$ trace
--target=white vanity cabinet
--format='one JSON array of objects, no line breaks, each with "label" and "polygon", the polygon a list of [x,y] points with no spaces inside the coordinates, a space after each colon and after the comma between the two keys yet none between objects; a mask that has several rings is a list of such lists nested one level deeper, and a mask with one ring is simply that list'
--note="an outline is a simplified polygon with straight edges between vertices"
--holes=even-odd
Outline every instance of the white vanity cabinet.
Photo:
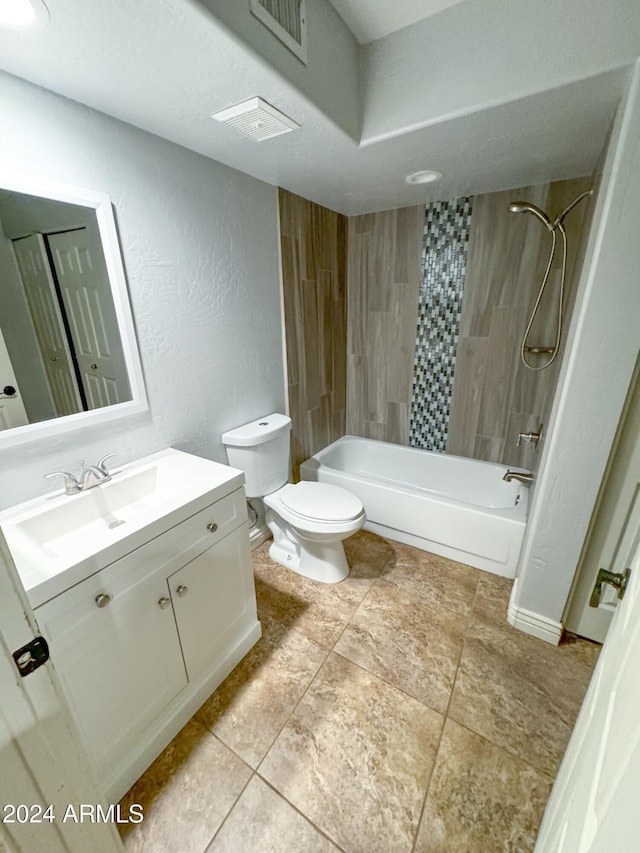
[{"label": "white vanity cabinet", "polygon": [[39,607],[35,612],[41,631],[49,643],[53,662],[71,706],[85,744],[100,777],[106,777],[123,758],[145,728],[188,683],[170,599],[167,594],[165,577],[153,561],[135,552]]},{"label": "white vanity cabinet", "polygon": [[255,602],[253,573],[238,571],[238,566],[251,564],[248,533],[245,526],[237,529],[195,558],[169,578],[169,587],[189,681],[196,681],[211,667],[211,661],[219,658],[238,631],[248,620],[255,619]]},{"label": "white vanity cabinet", "polygon": [[121,796],[259,638],[244,489],[239,488],[189,517],[34,610],[42,633],[50,644],[51,656],[99,778],[112,802]]}]

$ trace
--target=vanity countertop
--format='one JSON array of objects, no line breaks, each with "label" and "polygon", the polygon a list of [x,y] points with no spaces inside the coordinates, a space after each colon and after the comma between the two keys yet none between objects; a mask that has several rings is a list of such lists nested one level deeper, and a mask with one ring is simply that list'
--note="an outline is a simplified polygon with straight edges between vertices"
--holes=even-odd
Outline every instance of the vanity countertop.
[{"label": "vanity countertop", "polygon": [[245,477],[241,470],[170,448],[121,466],[111,473],[111,481],[69,497],[61,490],[23,503],[0,512],[0,525],[32,607],[36,607],[93,574],[242,486]]}]

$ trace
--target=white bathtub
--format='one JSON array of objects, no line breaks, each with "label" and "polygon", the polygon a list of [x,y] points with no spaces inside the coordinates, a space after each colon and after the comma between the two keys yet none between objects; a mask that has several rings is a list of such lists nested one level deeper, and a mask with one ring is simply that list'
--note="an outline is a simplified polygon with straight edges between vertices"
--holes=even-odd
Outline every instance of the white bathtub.
[{"label": "white bathtub", "polygon": [[360,498],[368,515],[365,528],[383,536],[509,578],[514,577],[525,528],[529,488],[515,481],[508,483],[502,479],[507,468],[502,465],[350,436],[345,436],[305,461],[301,467],[301,478],[341,485]]}]

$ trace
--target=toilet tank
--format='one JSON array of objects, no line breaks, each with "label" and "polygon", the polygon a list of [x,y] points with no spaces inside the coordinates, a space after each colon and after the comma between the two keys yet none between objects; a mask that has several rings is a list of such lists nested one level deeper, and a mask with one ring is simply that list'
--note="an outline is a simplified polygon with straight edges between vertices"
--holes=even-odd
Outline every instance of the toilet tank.
[{"label": "toilet tank", "polygon": [[229,464],[244,471],[246,481],[245,490],[248,498],[265,496],[275,491],[289,480],[289,454],[291,419],[285,415],[274,413],[222,434],[221,439],[226,448]]}]

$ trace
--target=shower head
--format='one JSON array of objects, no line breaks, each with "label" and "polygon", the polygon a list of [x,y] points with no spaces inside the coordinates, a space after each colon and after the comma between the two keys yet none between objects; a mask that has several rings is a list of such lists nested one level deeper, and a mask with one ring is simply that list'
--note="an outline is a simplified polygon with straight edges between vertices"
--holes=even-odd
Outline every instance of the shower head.
[{"label": "shower head", "polygon": [[530,213],[537,217],[545,226],[550,231],[554,231],[554,226],[546,214],[539,208],[533,204],[526,202],[515,201],[510,203],[509,207],[509,211],[513,213]]}]

